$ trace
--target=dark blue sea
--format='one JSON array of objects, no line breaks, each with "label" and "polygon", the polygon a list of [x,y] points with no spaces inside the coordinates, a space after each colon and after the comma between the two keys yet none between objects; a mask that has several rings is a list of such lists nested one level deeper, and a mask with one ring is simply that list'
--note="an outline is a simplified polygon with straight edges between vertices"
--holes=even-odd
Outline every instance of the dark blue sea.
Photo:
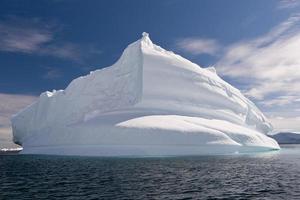
[{"label": "dark blue sea", "polygon": [[139,158],[112,158],[64,156],[20,155],[0,155],[0,199],[22,200],[43,199],[68,199],[72,200],[81,199],[169,199],[268,199],[272,200],[281,199],[300,199],[300,145],[285,145],[281,151],[263,154],[218,156]]}]

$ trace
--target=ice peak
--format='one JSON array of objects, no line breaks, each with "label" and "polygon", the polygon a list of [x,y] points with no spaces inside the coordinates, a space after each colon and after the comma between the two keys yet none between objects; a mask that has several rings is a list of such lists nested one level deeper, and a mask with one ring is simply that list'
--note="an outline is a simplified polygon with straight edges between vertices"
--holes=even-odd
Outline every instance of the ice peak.
[{"label": "ice peak", "polygon": [[152,46],[153,45],[152,41],[151,41],[148,33],[144,32],[143,31],[142,36],[141,42],[142,42],[148,45]]},{"label": "ice peak", "polygon": [[205,69],[211,72],[216,74],[217,73],[215,67],[214,66],[210,66]]},{"label": "ice peak", "polygon": [[149,33],[145,32],[142,33],[143,38],[149,37]]}]

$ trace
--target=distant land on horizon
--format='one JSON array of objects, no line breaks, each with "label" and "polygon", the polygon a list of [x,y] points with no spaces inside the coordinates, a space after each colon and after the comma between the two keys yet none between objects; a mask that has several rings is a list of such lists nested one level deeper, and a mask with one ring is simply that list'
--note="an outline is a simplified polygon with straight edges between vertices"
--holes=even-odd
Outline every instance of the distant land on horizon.
[{"label": "distant land on horizon", "polygon": [[269,137],[271,137],[276,140],[279,144],[300,144],[300,133],[294,132],[280,132],[274,135],[269,135]]}]

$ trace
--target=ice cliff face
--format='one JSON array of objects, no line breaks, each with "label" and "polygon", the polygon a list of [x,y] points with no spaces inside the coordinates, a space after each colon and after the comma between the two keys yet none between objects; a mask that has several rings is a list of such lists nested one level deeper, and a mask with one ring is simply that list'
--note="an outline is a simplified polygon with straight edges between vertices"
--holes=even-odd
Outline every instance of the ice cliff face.
[{"label": "ice cliff face", "polygon": [[280,149],[275,141],[263,134],[271,130],[271,126],[256,106],[241,94],[241,92],[224,81],[218,76],[214,68],[202,68],[187,60],[152,43],[146,32],[141,39],[129,45],[124,51],[120,59],[112,66],[92,72],[88,75],[73,80],[65,90],[42,93],[38,101],[16,114],[12,119],[14,142],[23,146],[23,153],[36,153],[88,155],[173,155],[198,154],[211,154]]}]

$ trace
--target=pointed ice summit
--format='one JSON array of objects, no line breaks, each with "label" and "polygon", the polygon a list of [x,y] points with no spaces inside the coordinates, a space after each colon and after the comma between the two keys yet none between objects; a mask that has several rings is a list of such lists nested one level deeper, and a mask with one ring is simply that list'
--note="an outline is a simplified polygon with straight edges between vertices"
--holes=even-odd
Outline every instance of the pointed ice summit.
[{"label": "pointed ice summit", "polygon": [[264,134],[271,130],[271,126],[263,115],[253,103],[243,96],[241,92],[224,81],[218,76],[214,68],[205,69],[183,58],[152,43],[147,33],[143,33],[143,37],[126,48],[118,61],[112,66],[92,72],[88,75],[73,80],[65,90],[42,93],[37,101],[21,111],[12,118],[13,135],[15,143],[22,145],[23,149],[22,153],[39,154],[88,155],[111,156],[150,156],[175,155],[226,154],[240,152],[255,152],[279,149],[277,142]]}]

